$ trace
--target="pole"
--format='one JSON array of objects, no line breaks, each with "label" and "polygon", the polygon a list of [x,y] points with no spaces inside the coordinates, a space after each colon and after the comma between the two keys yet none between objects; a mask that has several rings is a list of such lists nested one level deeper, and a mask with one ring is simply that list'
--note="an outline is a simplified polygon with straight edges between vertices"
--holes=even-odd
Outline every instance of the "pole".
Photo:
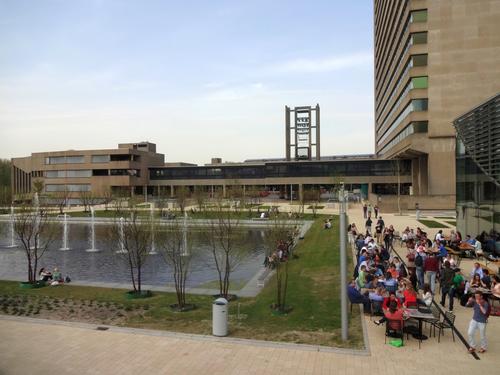
[{"label": "pole", "polygon": [[290,184],[290,204],[293,204],[293,186],[294,185]]},{"label": "pole", "polygon": [[342,184],[339,196],[340,219],[339,222],[340,248],[340,273],[341,281],[340,279],[341,295],[341,326],[342,340],[345,341],[348,339],[348,326],[347,303],[347,265],[346,242],[346,223],[347,219],[346,217],[345,194],[343,185]]}]

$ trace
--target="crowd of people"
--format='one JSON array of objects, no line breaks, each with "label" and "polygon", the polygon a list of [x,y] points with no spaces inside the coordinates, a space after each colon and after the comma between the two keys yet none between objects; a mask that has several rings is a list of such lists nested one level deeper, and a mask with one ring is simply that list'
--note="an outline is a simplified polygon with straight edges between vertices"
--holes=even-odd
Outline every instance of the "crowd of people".
[{"label": "crowd of people", "polygon": [[[464,257],[476,257],[485,253],[495,256],[498,250],[498,237],[496,233],[482,234],[474,238],[467,235],[464,239],[459,231],[453,231],[446,236],[441,229],[432,239],[420,228],[407,228],[399,235],[392,225],[387,226],[377,210],[375,214],[376,225],[373,232],[370,206],[363,205],[363,213],[366,220],[363,233],[359,232],[355,224],[350,224],[348,228],[348,239],[355,249],[357,262],[353,274],[353,278],[348,288],[348,295],[351,303],[364,304],[364,311],[383,316],[374,323],[378,325],[389,319],[403,319],[405,308],[418,308],[429,312],[439,283],[441,297],[439,301],[442,307],[451,312],[454,308],[454,302],[457,297],[463,306],[473,307],[474,315],[469,327],[469,342],[473,352],[476,345],[473,337],[476,330],[480,331],[481,340],[479,352],[486,351],[485,323],[491,311],[491,300],[500,298],[500,281],[498,275],[490,275],[488,268],[475,261],[471,272],[464,272],[459,268],[460,260],[452,256],[458,254]],[[394,251],[394,246],[397,242],[405,251],[400,254],[407,259],[403,262]]]}]

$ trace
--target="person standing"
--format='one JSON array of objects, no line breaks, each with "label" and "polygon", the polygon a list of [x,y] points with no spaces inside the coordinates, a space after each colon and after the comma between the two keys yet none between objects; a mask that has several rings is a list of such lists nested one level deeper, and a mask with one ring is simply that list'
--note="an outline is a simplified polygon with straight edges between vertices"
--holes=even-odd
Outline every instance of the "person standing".
[{"label": "person standing", "polygon": [[474,337],[476,330],[479,330],[480,336],[480,346],[479,352],[482,353],[486,352],[487,348],[486,331],[486,326],[488,315],[489,305],[481,292],[477,291],[474,295],[474,297],[470,297],[467,303],[468,308],[472,306],[474,310],[472,319],[470,322],[468,330],[469,346],[470,344],[469,352],[475,352],[476,348],[476,345]]},{"label": "person standing", "polygon": [[375,218],[378,218],[379,210],[379,208],[377,204],[376,206],[375,204],[374,209]]},{"label": "person standing", "polygon": [[369,215],[365,223],[365,226],[367,233],[371,235],[372,220],[371,219]]},{"label": "person standing", "polygon": [[416,274],[418,282],[419,288],[422,290],[425,282],[424,277],[424,263],[426,256],[423,247],[419,246],[417,249],[417,253],[416,254],[414,263],[416,268]]},{"label": "person standing", "polygon": [[[441,306],[445,307],[446,297],[449,293],[453,285],[453,281],[455,274],[454,270],[451,267],[449,262],[445,260],[444,265],[444,269],[442,273],[441,280]],[[452,298],[453,298],[450,294],[449,311],[452,311],[453,307],[453,303]]]},{"label": "person standing", "polygon": [[424,270],[426,275],[427,281],[430,285],[431,289],[433,295],[435,295],[435,286],[436,276],[439,269],[439,262],[434,253],[432,253],[425,259],[424,264]]},{"label": "person standing", "polygon": [[372,203],[369,203],[367,208],[368,218],[371,218],[372,213],[373,209],[373,208],[371,204]]},{"label": "person standing", "polygon": [[364,219],[367,219],[367,206],[365,202],[363,205],[363,215]]}]

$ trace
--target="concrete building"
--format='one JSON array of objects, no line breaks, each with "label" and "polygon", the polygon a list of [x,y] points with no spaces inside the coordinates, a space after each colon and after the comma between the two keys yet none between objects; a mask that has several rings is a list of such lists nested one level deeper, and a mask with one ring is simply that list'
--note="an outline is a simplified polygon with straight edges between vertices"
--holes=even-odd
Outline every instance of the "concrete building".
[{"label": "concrete building", "polygon": [[375,75],[375,151],[378,158],[389,159],[400,158],[412,160],[412,191],[415,200],[426,201],[434,207],[454,208],[456,191],[455,180],[455,131],[452,125],[453,120],[471,108],[500,91],[500,0],[416,0],[396,1],[374,0]]},{"label": "concrete building", "polygon": [[156,145],[148,142],[121,144],[115,149],[87,150],[74,150],[34,153],[27,157],[17,158],[12,158],[12,190],[15,197],[31,191],[35,180],[43,181],[45,193],[58,193],[67,192],[69,196],[76,199],[81,192],[90,192],[97,197],[102,197],[108,192],[125,195],[142,194],[146,191],[149,180],[149,167],[164,165],[164,155],[156,152]]}]

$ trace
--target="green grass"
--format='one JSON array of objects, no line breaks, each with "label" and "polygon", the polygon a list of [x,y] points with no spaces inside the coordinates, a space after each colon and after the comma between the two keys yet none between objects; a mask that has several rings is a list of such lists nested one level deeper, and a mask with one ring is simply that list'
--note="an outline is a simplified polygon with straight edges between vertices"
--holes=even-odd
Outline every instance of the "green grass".
[{"label": "green grass", "polygon": [[429,228],[449,228],[448,226],[439,222],[432,220],[419,220],[420,223],[428,227]]},{"label": "green grass", "polygon": [[453,226],[456,226],[456,221],[454,220],[445,220],[445,222]]},{"label": "green grass", "polygon": [[[288,315],[278,316],[273,315],[270,305],[275,301],[275,278],[271,279],[256,298],[240,298],[229,305],[230,335],[234,337],[324,345],[361,348],[363,344],[361,324],[357,308],[350,318],[349,342],[343,343],[340,338],[339,242],[338,231],[338,216],[333,216],[333,230],[325,231],[323,227],[323,218],[317,219],[303,240],[301,240],[294,251],[299,257],[290,261],[287,304],[294,308]],[[177,302],[174,293],[154,293],[154,297],[138,300],[125,300],[125,290],[67,285],[34,289],[20,289],[18,282],[0,281],[0,295],[33,296],[46,296],[63,300],[96,301],[96,303],[118,303],[124,305],[126,311],[143,308],[144,312],[126,318],[122,325],[132,327],[167,330],[190,333],[211,334],[211,314],[212,296],[189,295],[187,299],[189,303],[194,303],[199,307],[195,310],[183,313],[171,312],[169,305]],[[238,306],[240,310],[240,319],[236,319]],[[235,289],[241,286],[236,283]]]},{"label": "green grass", "polygon": [[455,217],[447,216],[436,216],[435,218],[438,219],[445,220],[449,219],[447,220],[453,220],[457,219]]}]

